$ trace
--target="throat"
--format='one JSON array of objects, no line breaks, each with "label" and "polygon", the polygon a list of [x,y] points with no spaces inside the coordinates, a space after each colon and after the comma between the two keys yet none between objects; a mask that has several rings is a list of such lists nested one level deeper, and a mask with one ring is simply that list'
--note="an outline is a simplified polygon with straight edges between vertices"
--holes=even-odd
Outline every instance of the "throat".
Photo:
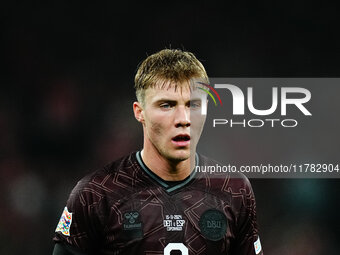
[{"label": "throat", "polygon": [[189,158],[185,160],[181,161],[175,161],[169,160],[159,155],[153,156],[149,156],[147,152],[143,149],[141,152],[141,157],[145,165],[155,174],[162,179],[166,181],[181,181],[188,177],[191,174],[192,168],[191,166],[194,166],[195,162],[195,156],[193,159]]}]

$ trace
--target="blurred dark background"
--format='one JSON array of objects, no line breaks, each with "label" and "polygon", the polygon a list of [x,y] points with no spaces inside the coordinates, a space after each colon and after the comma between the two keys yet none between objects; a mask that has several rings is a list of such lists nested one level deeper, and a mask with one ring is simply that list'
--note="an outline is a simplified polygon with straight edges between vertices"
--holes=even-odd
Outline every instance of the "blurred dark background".
[{"label": "blurred dark background", "polygon": [[[31,2],[8,1],[1,4],[1,55],[2,59],[0,97],[0,199],[0,254],[51,254],[53,247],[53,234],[69,193],[78,180],[87,173],[131,151],[140,149],[142,145],[142,130],[133,117],[131,104],[134,100],[133,79],[137,66],[146,56],[166,47],[186,49],[193,52],[201,60],[211,77],[339,77],[339,9],[335,3],[288,1],[279,3],[271,1],[251,2],[240,1],[228,2],[201,1],[191,2],[178,1],[156,2],[119,2],[109,1],[92,3],[67,1]],[[252,183],[257,199],[258,218],[262,244],[266,254],[288,255],[338,254],[339,244],[338,196],[340,180],[314,179],[297,180],[267,179],[253,179]],[[247,144],[247,137],[239,137],[241,144]]]}]

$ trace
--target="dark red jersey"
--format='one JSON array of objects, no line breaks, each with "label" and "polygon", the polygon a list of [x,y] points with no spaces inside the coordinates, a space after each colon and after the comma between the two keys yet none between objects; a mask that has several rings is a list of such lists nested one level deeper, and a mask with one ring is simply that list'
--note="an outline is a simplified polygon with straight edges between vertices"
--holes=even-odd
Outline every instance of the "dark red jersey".
[{"label": "dark red jersey", "polygon": [[[241,174],[232,177],[228,174],[212,174],[193,171],[189,177],[180,182],[166,182],[153,173],[143,162],[139,152],[128,155],[83,178],[73,189],[56,230],[55,241],[68,244],[90,254],[165,255],[176,254],[189,255],[217,255],[221,254],[236,255],[248,255],[263,254],[257,230],[255,198],[250,184],[247,178]],[[196,165],[201,166],[216,165],[216,162],[203,156],[196,156]]]}]

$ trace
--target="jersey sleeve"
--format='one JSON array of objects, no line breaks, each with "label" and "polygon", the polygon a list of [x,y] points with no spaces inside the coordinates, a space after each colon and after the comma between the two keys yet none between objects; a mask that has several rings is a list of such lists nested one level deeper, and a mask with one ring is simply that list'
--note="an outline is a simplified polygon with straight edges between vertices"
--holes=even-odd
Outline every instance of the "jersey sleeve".
[{"label": "jersey sleeve", "polygon": [[57,243],[65,244],[88,254],[91,254],[98,246],[101,239],[101,222],[98,207],[101,202],[102,196],[93,188],[86,179],[80,181],[72,191],[67,202],[55,231],[55,237],[52,239]]},{"label": "jersey sleeve", "polygon": [[263,252],[258,231],[256,216],[256,203],[254,194],[249,180],[245,177],[243,181],[243,187],[242,191],[243,195],[241,206],[238,217],[237,224],[237,232],[236,243],[233,250],[232,255],[263,255]]},{"label": "jersey sleeve", "polygon": [[54,247],[54,249],[52,255],[87,255],[87,254],[80,251],[72,247],[65,244],[60,243],[56,243]]}]

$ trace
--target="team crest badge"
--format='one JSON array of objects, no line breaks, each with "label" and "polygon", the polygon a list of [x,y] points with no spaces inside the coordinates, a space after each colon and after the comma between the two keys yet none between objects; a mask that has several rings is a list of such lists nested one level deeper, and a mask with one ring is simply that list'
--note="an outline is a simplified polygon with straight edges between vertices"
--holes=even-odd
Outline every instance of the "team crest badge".
[{"label": "team crest badge", "polygon": [[227,229],[227,220],[225,214],[220,211],[216,209],[209,209],[202,214],[199,221],[199,225],[202,235],[207,239],[213,241],[217,241],[222,239],[226,233]]},{"label": "team crest badge", "polygon": [[70,236],[70,229],[72,221],[72,213],[69,212],[67,208],[68,207],[65,207],[59,222],[55,231],[56,232],[61,232],[63,235]]}]

